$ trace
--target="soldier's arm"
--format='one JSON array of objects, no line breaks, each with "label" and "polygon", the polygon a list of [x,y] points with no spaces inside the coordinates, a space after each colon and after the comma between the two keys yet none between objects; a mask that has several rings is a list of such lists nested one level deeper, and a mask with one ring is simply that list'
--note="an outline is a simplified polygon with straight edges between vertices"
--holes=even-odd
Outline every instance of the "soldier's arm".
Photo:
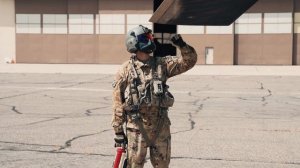
[{"label": "soldier's arm", "polygon": [[113,103],[113,110],[112,121],[112,125],[114,129],[115,133],[119,133],[123,132],[123,124],[125,121],[125,112],[123,108],[124,98],[124,92],[126,88],[126,77],[125,68],[123,65],[117,73],[114,80],[113,87],[113,99],[112,97]]},{"label": "soldier's arm", "polygon": [[181,53],[182,57],[167,57],[166,60],[167,74],[168,78],[172,77],[185,72],[192,68],[196,64],[197,60],[197,54],[193,47],[190,46],[186,44],[184,46],[180,47],[179,46]]}]

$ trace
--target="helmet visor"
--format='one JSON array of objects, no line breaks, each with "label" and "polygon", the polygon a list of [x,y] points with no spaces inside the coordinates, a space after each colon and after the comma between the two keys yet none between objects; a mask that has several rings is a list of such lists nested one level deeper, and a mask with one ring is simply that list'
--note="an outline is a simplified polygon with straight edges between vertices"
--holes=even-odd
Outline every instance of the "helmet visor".
[{"label": "helmet visor", "polygon": [[151,33],[143,33],[145,34],[141,34],[137,36],[138,42],[147,44],[149,41],[153,41],[154,37],[153,39],[153,34]]}]

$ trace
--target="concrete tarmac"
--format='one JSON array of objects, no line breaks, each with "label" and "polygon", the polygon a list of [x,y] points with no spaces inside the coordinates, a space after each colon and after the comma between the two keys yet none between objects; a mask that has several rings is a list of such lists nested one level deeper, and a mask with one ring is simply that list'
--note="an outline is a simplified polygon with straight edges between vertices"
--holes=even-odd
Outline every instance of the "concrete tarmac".
[{"label": "concrete tarmac", "polygon": [[[198,76],[186,75],[172,78],[168,82],[176,100],[175,106],[170,109],[169,114],[172,123],[171,127],[172,137],[172,153],[171,168],[270,168],[300,168],[300,76],[214,76]],[[23,73],[0,73],[0,168],[107,168],[111,167],[115,153],[112,129],[110,125],[111,117],[111,100],[113,75],[97,74],[45,74]],[[152,168],[148,154],[145,168]]]}]

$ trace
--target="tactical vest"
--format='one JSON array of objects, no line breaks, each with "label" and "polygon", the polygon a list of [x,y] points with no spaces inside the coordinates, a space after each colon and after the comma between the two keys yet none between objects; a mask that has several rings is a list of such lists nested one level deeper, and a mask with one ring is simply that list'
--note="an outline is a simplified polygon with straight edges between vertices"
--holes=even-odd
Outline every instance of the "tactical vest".
[{"label": "tactical vest", "polygon": [[130,64],[128,72],[129,72],[128,77],[128,85],[125,91],[125,110],[130,111],[134,110],[138,110],[142,107],[149,106],[154,106],[166,108],[173,106],[174,101],[174,97],[168,90],[169,86],[165,84],[167,79],[166,72],[166,67],[162,65],[161,61],[156,60],[158,59],[153,59],[153,62],[149,64],[151,67],[150,72],[151,78],[146,78],[142,69],[141,68],[137,68],[135,64],[134,65],[135,56],[133,56],[128,64]]}]

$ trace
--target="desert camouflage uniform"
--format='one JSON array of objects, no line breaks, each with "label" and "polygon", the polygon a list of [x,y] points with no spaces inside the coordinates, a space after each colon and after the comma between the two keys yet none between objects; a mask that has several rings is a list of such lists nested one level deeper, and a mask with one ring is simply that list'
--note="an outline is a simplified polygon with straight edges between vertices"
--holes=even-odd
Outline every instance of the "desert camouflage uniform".
[{"label": "desert camouflage uniform", "polygon": [[[132,79],[130,71],[131,71],[131,60],[124,63],[117,74],[113,85],[114,89],[113,94],[113,112],[112,125],[116,133],[122,132],[124,122],[127,121],[128,152],[129,159],[128,168],[143,168],[148,146],[138,126],[127,114],[127,110],[125,110],[128,105],[131,98],[129,86]],[[170,161],[171,146],[170,121],[168,117],[168,107],[161,107],[143,104],[141,104],[139,112],[141,117],[141,122],[150,140],[155,141],[155,148],[150,148],[150,160],[154,168],[168,168]],[[138,75],[140,80],[139,85],[144,86],[153,79],[153,71],[157,70],[153,68],[153,64],[157,65],[161,65],[162,75],[162,81],[165,83],[169,78],[187,71],[193,67],[197,60],[197,55],[194,49],[191,46],[187,45],[179,49],[181,50],[182,57],[165,57],[159,58],[151,57],[148,61],[144,63],[136,59],[133,60]],[[159,117],[160,114],[165,116],[158,134],[156,134]]]}]

